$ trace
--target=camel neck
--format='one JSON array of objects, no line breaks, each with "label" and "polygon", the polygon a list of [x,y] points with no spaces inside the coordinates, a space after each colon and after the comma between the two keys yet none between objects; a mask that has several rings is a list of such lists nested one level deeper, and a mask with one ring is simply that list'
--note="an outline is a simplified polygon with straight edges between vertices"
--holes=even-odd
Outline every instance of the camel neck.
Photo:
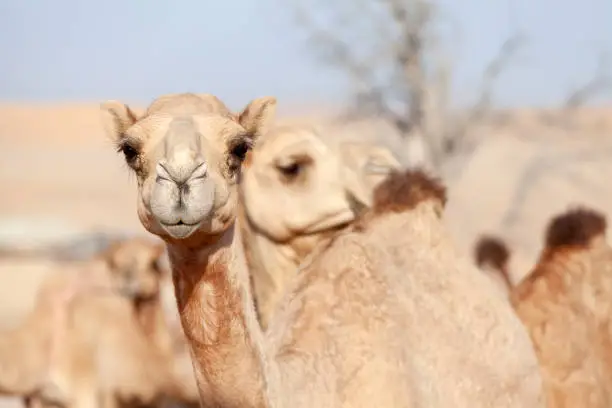
[{"label": "camel neck", "polygon": [[212,244],[196,250],[183,248],[176,244],[168,244],[168,251],[172,267],[175,291],[181,322],[191,350],[197,382],[204,405],[214,407],[264,407],[264,361],[261,329],[257,321],[251,293],[249,279],[239,233],[234,224]]}]

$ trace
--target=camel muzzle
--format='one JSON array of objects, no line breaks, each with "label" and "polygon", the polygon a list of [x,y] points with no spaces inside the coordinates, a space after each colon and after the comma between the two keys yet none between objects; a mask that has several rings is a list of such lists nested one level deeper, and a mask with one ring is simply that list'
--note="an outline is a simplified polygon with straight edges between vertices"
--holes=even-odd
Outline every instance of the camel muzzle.
[{"label": "camel muzzle", "polygon": [[188,178],[182,177],[182,179],[171,173],[161,163],[157,166],[158,174],[152,192],[150,204],[152,212],[164,230],[177,239],[186,238],[196,231],[202,222],[210,218],[213,207],[215,195],[215,183],[208,176],[206,163],[202,163],[193,170]]}]

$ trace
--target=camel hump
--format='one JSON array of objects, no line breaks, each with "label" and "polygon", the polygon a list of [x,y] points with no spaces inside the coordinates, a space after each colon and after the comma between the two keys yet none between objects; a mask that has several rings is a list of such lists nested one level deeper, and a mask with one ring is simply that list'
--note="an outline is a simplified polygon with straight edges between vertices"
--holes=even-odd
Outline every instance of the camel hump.
[{"label": "camel hump", "polygon": [[489,235],[482,235],[476,243],[474,254],[475,260],[478,267],[482,267],[485,265],[489,265],[494,268],[500,270],[506,266],[510,256],[510,252],[504,241],[500,238]]},{"label": "camel hump", "polygon": [[594,237],[605,234],[607,226],[606,217],[602,214],[592,209],[584,207],[579,207],[558,215],[552,219],[547,229],[545,241],[546,246],[550,251],[565,246],[585,246],[589,244]]},{"label": "camel hump", "polygon": [[446,193],[446,189],[440,181],[421,170],[408,170],[404,171],[393,171],[374,189],[373,206],[374,213],[378,214],[390,212],[401,212],[408,211],[415,208],[419,204],[426,201],[433,201],[439,203],[443,208],[446,203],[447,198]]}]

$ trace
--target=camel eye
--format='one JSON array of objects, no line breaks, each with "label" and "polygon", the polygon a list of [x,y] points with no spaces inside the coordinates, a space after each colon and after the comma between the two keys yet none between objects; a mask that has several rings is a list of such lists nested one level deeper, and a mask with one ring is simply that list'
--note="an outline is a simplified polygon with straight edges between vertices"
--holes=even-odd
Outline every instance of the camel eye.
[{"label": "camel eye", "polygon": [[293,162],[293,163],[286,165],[282,165],[277,166],[278,169],[281,174],[285,177],[289,179],[293,179],[299,175],[302,169],[302,166],[297,162]]},{"label": "camel eye", "polygon": [[120,146],[118,150],[122,152],[124,154],[125,158],[128,163],[132,163],[138,156],[138,150],[129,144],[125,143]]},{"label": "camel eye", "polygon": [[232,148],[230,152],[232,156],[242,162],[245,159],[246,155],[250,148],[250,145],[246,142],[241,142]]},{"label": "camel eye", "polygon": [[300,154],[292,157],[286,157],[277,161],[275,164],[276,169],[280,174],[281,179],[285,182],[304,182],[306,179],[306,174],[309,170],[309,166],[314,166],[314,161],[308,154]]}]

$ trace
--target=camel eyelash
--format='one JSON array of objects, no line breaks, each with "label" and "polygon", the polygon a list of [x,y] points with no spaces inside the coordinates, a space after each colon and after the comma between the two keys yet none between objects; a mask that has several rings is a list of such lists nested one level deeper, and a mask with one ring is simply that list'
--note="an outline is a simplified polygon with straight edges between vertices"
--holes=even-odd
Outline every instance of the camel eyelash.
[{"label": "camel eyelash", "polygon": [[232,140],[229,144],[229,150],[231,151],[241,146],[245,146],[248,150],[252,149],[253,145],[253,143],[251,139],[247,137],[239,137],[241,138],[236,138]]},{"label": "camel eyelash", "polygon": [[140,153],[140,144],[132,141],[126,138],[122,138],[117,144],[116,149],[118,153],[122,153],[128,165],[134,169],[137,164]]},{"label": "camel eyelash", "polygon": [[122,137],[116,144],[116,151],[119,153],[123,152],[126,148],[129,148],[134,150],[137,151],[140,149],[139,143],[135,142],[131,140],[126,137]]}]

